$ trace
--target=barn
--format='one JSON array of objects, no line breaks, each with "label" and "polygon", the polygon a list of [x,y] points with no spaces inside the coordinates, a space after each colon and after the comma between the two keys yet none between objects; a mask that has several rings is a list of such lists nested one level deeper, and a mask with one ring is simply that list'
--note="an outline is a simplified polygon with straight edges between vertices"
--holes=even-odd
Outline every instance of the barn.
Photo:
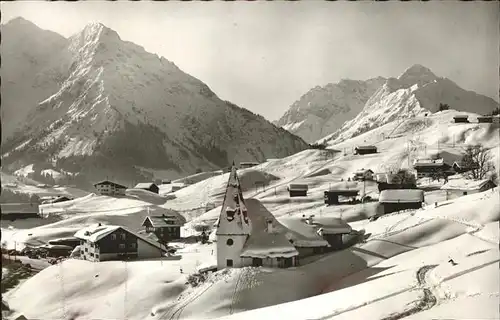
[{"label": "barn", "polygon": [[458,115],[453,117],[455,123],[469,123],[468,116],[469,115]]},{"label": "barn", "polygon": [[449,181],[440,188],[446,191],[446,199],[448,200],[457,198],[463,196],[476,193],[483,192],[496,187],[495,183],[489,179],[475,180],[466,179],[462,178],[463,179],[454,179]]},{"label": "barn", "polygon": [[290,197],[307,196],[308,189],[308,185],[306,184],[289,184],[287,188]]},{"label": "barn", "polygon": [[136,189],[140,189],[152,192],[158,194],[159,192],[159,188],[156,184],[151,182],[152,183],[139,183],[133,188]]},{"label": "barn", "polygon": [[377,147],[373,146],[357,146],[356,148],[355,146],[355,150],[354,154],[358,155],[371,154],[377,153]]},{"label": "barn", "polygon": [[389,189],[381,191],[379,198],[379,204],[380,204],[382,213],[386,214],[399,211],[411,209],[417,209],[421,208],[424,201],[424,191],[419,189]]}]

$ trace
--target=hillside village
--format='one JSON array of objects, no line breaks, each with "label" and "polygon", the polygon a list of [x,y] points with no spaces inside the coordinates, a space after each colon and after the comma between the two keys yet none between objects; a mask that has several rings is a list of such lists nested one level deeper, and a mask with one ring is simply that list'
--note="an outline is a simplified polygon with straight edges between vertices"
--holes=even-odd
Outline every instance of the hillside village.
[{"label": "hillside village", "polygon": [[[91,23],[69,38],[43,29],[20,17],[1,25],[7,43],[1,50],[7,67],[1,70],[6,98],[1,117],[11,117],[2,146],[0,213],[2,260],[2,319],[181,319],[192,320],[213,319],[236,320],[249,319],[322,320],[361,319],[499,319],[500,205],[500,107],[496,100],[462,88],[420,64],[412,64],[397,77],[377,77],[364,81],[347,79],[315,87],[302,96],[275,123],[220,98],[204,83],[183,71],[172,62],[129,41],[101,23]],[[12,40],[23,35],[24,43]]]},{"label": "hillside village", "polygon": [[[102,264],[97,275],[121,260],[134,265],[160,263],[156,267],[179,279],[187,279],[184,291],[199,295],[206,283],[215,286],[236,276],[227,269],[236,268],[246,272],[260,273],[259,268],[289,270],[291,276],[302,269],[319,268],[321,264],[347,252],[368,252],[362,248],[410,231],[425,223],[452,223],[449,227],[437,232],[422,249],[463,234],[477,235],[486,232],[486,248],[493,240],[491,223],[498,225],[498,167],[493,167],[499,156],[498,126],[494,123],[454,123],[457,112],[450,110],[426,116],[430,125],[416,132],[428,142],[444,122],[449,130],[440,133],[447,141],[450,134],[466,137],[464,141],[423,146],[408,150],[408,136],[388,135],[396,131],[393,124],[384,125],[376,134],[370,134],[321,149],[315,147],[287,158],[277,159],[239,169],[235,163],[230,172],[205,175],[192,184],[180,184],[174,189],[175,181],[142,182],[130,188],[107,180],[96,182],[94,193],[39,204],[39,199],[31,200],[36,218],[11,210],[9,221],[2,218],[2,244],[10,258],[43,270],[6,299],[10,307],[32,317],[44,313],[37,302],[31,307],[19,304],[22,292],[48,278],[51,263],[68,267],[69,277],[76,263]],[[466,141],[472,143],[480,139],[490,159],[489,168],[484,175],[473,178],[478,168],[467,162]],[[60,190],[59,198],[66,193],[65,187],[24,184],[14,176],[2,175],[16,181],[1,187],[16,192],[27,190],[37,193]],[[240,288],[247,298],[240,298],[241,308],[247,310],[295,300],[288,293],[267,301],[250,299],[251,293]],[[171,307],[153,304],[157,296],[151,303],[153,318],[163,318],[162,313],[188,308],[193,312],[196,304],[188,297]],[[484,212],[451,209],[484,200]],[[291,295],[305,298],[317,295],[320,291],[304,289]],[[442,264],[461,263],[464,253],[442,260]],[[41,225],[22,229],[23,222],[37,219]],[[414,117],[399,126],[410,126],[421,121]],[[2,203],[2,216],[9,214],[9,203]],[[396,252],[413,250],[398,242]],[[360,266],[351,272],[361,272],[365,267]],[[111,315],[102,311],[96,311],[101,316]],[[385,140],[374,141],[384,133]],[[100,279],[110,286],[112,280]],[[213,309],[214,315],[225,311]]]}]

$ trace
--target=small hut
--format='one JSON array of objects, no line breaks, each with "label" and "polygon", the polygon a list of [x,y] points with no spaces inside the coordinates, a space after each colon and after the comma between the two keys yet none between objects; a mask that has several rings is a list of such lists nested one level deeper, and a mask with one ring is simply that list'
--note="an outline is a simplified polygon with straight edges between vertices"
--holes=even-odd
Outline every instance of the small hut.
[{"label": "small hut", "polygon": [[308,189],[308,185],[306,184],[289,184],[287,188],[287,190],[289,193],[290,197],[307,196]]},{"label": "small hut", "polygon": [[371,154],[377,153],[377,148],[374,146],[359,146],[355,148],[355,150],[354,154],[358,155]]},{"label": "small hut", "polygon": [[347,197],[352,198],[357,196],[359,192],[359,190],[355,189],[337,189],[333,190],[329,190],[324,192],[324,200],[325,204],[330,205],[335,205],[340,203],[339,200],[339,196]]},{"label": "small hut", "polygon": [[455,123],[469,123],[468,116],[469,115],[458,115],[453,117]]},{"label": "small hut", "polygon": [[421,208],[424,201],[424,194],[423,190],[417,189],[389,189],[381,191],[379,198],[379,204],[381,205],[383,213],[385,214],[403,210],[413,209],[417,209]]}]

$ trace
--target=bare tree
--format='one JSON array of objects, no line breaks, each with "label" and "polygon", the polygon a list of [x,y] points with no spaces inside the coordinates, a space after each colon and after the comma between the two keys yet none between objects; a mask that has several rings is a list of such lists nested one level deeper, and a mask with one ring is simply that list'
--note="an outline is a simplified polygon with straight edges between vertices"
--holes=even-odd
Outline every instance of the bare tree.
[{"label": "bare tree", "polygon": [[416,179],[415,175],[410,172],[409,170],[405,169],[400,169],[395,173],[391,175],[391,180],[390,182],[394,184],[399,184],[403,185],[416,184]]},{"label": "bare tree", "polygon": [[470,179],[478,180],[486,178],[488,174],[495,169],[495,167],[492,160],[492,156],[490,150],[481,145],[469,145],[463,150],[462,165],[463,167],[467,168],[468,171],[463,174]]}]

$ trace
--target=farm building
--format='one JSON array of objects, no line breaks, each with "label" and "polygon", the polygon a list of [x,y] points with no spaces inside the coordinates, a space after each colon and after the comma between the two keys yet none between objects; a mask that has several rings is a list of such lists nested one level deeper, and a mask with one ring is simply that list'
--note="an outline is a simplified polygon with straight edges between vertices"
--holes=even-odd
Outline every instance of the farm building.
[{"label": "farm building", "polygon": [[325,204],[330,205],[339,204],[339,196],[340,196],[348,198],[354,198],[358,195],[359,191],[360,190],[354,189],[331,189],[329,190],[324,192],[324,200]]},{"label": "farm building", "polygon": [[141,225],[145,228],[146,233],[154,233],[161,243],[165,243],[175,239],[180,239],[180,229],[186,221],[184,217],[177,213],[172,212],[172,214],[157,216],[147,216]]},{"label": "farm building", "polygon": [[467,115],[458,115],[453,117],[455,123],[467,123],[469,122],[468,117]]},{"label": "farm building", "polygon": [[496,187],[496,184],[492,181],[488,179],[478,180],[471,180],[461,178],[463,179],[454,179],[449,181],[440,188],[446,191],[446,199],[448,200],[453,199],[458,197],[476,193],[483,192]]},{"label": "farm building", "polygon": [[240,169],[244,169],[253,167],[258,165],[261,163],[255,162],[240,162],[239,167]]},{"label": "farm building", "polygon": [[125,195],[125,191],[128,187],[109,181],[110,180],[105,180],[94,184],[94,186],[97,190],[99,194],[104,195],[112,196],[119,195]]},{"label": "farm building", "polygon": [[415,189],[393,189],[389,190],[383,190],[380,194],[379,199],[379,203],[381,206],[382,212],[385,214],[398,211],[410,209],[417,209],[421,208],[424,201],[424,194],[423,190]]},{"label": "farm building", "polygon": [[148,191],[159,194],[159,187],[154,183],[139,183],[133,188],[136,189],[140,189]]},{"label": "farm building", "polygon": [[81,258],[91,261],[125,260],[138,259],[150,259],[163,257],[166,252],[166,248],[161,244],[133,232],[121,226],[107,225],[102,225],[98,225],[82,229],[75,233],[75,237],[81,240],[80,246],[81,252]]},{"label": "farm building", "polygon": [[491,116],[479,116],[477,117],[478,123],[493,123],[493,117]]},{"label": "farm building", "polygon": [[39,211],[39,205],[35,203],[0,203],[1,220],[10,220],[12,221],[20,219],[36,218],[40,218]]},{"label": "farm building", "polygon": [[445,162],[441,157],[440,159],[418,159],[414,161],[413,167],[417,172],[417,178],[430,177],[437,175],[444,175],[451,170],[451,166]]},{"label": "farm building", "polygon": [[289,184],[287,188],[290,197],[307,196],[308,189],[308,185],[306,184]]},{"label": "farm building", "polygon": [[366,169],[362,168],[362,169],[355,172],[353,179],[354,181],[373,180],[374,178],[374,172],[370,169]]},{"label": "farm building", "polygon": [[354,154],[361,155],[368,154],[372,154],[377,153],[377,147],[373,146],[357,146],[359,147],[355,147],[355,151]]},{"label": "farm building", "polygon": [[343,236],[351,233],[352,229],[346,222],[339,218],[317,218],[313,216],[307,218],[305,222],[318,228],[317,233],[327,241],[332,249],[341,249],[344,245]]}]

